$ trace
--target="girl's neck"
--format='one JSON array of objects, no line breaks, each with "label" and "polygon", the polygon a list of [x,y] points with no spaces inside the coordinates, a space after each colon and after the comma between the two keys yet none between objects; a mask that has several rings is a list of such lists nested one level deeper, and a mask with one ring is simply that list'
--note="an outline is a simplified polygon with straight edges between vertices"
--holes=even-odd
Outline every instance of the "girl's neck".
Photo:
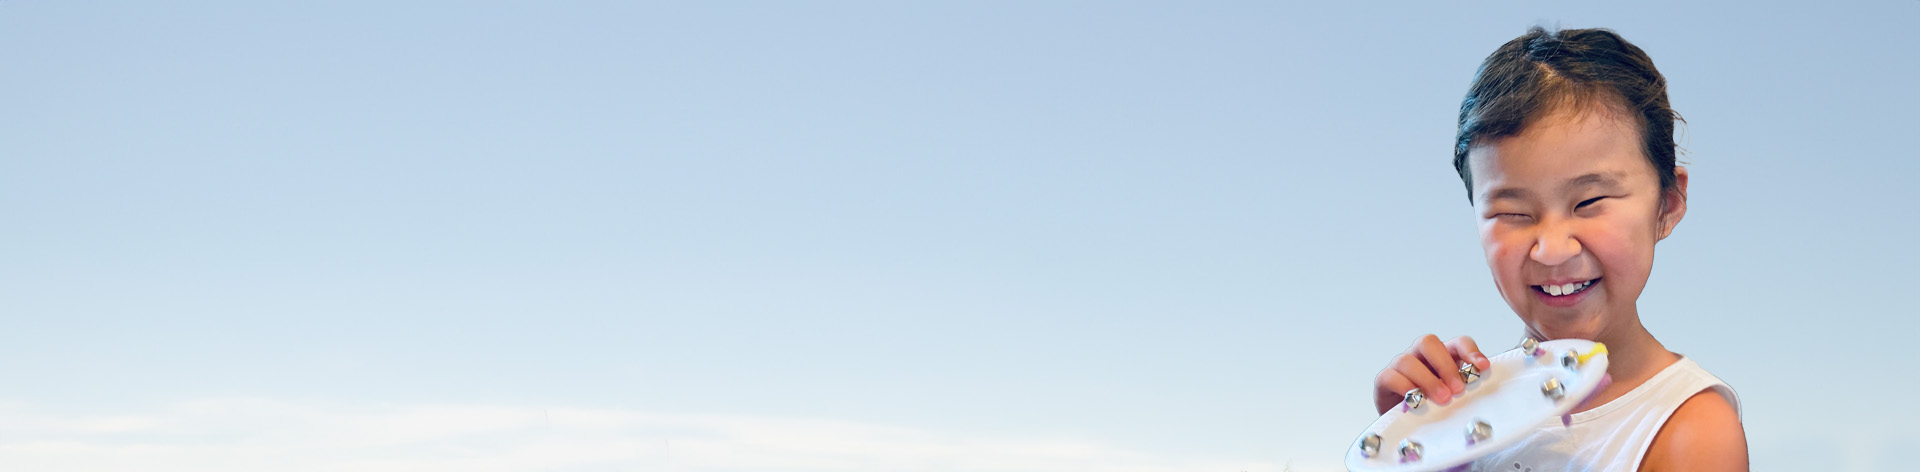
[{"label": "girl's neck", "polygon": [[1585,411],[1604,404],[1623,395],[1642,384],[1667,367],[1679,360],[1679,356],[1669,351],[1642,326],[1635,316],[1625,326],[1604,331],[1594,340],[1607,344],[1608,372],[1612,382],[1599,391],[1577,411]]}]

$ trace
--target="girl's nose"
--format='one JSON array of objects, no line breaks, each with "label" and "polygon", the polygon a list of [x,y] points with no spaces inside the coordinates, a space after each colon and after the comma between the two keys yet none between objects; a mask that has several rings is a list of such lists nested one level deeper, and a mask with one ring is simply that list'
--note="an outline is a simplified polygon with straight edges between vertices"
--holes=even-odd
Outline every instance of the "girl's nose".
[{"label": "girl's nose", "polygon": [[1542,230],[1530,254],[1531,258],[1542,265],[1551,266],[1557,266],[1568,261],[1582,251],[1581,243],[1568,232],[1556,229]]}]

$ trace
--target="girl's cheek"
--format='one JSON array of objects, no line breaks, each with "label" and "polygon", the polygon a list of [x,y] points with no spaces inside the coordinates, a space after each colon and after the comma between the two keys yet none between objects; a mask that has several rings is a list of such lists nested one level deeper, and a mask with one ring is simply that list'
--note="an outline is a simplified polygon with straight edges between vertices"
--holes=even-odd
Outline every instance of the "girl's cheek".
[{"label": "girl's cheek", "polygon": [[1497,280],[1503,287],[1511,281],[1516,281],[1520,276],[1519,271],[1523,264],[1528,248],[1526,236],[1514,231],[1501,231],[1490,226],[1482,231],[1482,242],[1488,265]]},{"label": "girl's cheek", "polygon": [[1511,231],[1502,229],[1495,223],[1483,223],[1480,236],[1482,245],[1491,266],[1504,250],[1510,235]]},{"label": "girl's cheek", "polygon": [[1636,227],[1633,221],[1603,221],[1591,226],[1586,231],[1590,236],[1583,243],[1588,251],[1601,265],[1603,271],[1614,272],[1618,275],[1625,276],[1639,271],[1643,259],[1650,260],[1652,239],[1645,236],[1644,228]]}]

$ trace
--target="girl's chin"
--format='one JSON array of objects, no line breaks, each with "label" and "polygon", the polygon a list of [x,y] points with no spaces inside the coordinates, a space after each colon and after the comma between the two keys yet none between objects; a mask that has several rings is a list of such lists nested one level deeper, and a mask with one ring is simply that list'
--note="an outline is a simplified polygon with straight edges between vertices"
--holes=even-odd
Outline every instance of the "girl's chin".
[{"label": "girl's chin", "polygon": [[[1521,315],[1522,320],[1533,330],[1549,339],[1595,339],[1607,324],[1606,310],[1595,307],[1582,307],[1566,308],[1536,305],[1528,306],[1527,312]],[[1593,300],[1588,303],[1600,301]]]},{"label": "girl's chin", "polygon": [[1523,321],[1534,331],[1544,336],[1546,340],[1559,339],[1581,339],[1594,340],[1602,330],[1605,319],[1597,314],[1573,313],[1566,313],[1559,310],[1551,310],[1558,313],[1534,313],[1523,317]]}]

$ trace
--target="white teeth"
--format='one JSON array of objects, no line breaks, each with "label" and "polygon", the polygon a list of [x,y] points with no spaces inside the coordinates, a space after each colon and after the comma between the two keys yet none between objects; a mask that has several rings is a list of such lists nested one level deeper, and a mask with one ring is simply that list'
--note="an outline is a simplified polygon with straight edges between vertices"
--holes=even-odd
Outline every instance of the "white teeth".
[{"label": "white teeth", "polygon": [[1544,285],[1538,287],[1544,292],[1553,296],[1558,296],[1569,295],[1583,290],[1591,286],[1594,280],[1589,280],[1583,282],[1558,285]]}]

